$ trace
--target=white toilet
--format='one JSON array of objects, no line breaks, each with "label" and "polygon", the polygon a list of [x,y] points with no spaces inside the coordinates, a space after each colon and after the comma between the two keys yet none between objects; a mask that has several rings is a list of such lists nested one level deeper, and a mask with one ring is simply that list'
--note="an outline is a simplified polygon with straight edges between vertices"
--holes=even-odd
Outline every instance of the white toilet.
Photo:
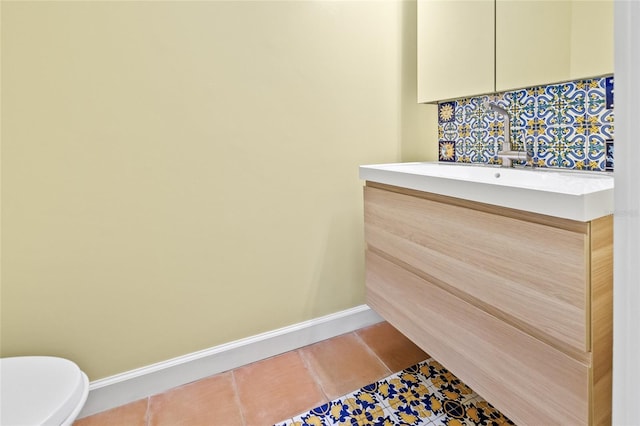
[{"label": "white toilet", "polygon": [[62,358],[39,356],[26,356],[5,358],[0,359],[0,426],[71,425],[81,410],[87,398],[88,392],[88,378],[75,363]]}]

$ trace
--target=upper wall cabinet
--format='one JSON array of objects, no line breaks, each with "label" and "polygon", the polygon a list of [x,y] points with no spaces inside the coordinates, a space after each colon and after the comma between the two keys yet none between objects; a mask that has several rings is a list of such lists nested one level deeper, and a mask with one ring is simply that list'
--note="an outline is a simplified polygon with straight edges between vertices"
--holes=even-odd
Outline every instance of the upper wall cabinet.
[{"label": "upper wall cabinet", "polygon": [[500,92],[513,89],[590,77],[613,73],[613,0],[588,1],[582,0],[546,1],[524,0],[496,0],[496,91]]},{"label": "upper wall cabinet", "polygon": [[463,97],[474,94],[494,92],[494,0],[463,1],[459,0],[419,0],[417,6],[418,18],[418,102],[424,103]]},{"label": "upper wall cabinet", "polygon": [[613,0],[559,0],[551,1],[529,0],[418,0],[418,103],[433,102],[521,88],[613,73]]}]

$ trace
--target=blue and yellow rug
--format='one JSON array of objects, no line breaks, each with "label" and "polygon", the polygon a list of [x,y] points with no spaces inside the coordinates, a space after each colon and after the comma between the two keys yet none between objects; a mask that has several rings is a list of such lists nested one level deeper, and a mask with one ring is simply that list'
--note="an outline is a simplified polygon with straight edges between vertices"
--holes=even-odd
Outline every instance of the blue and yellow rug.
[{"label": "blue and yellow rug", "polygon": [[511,421],[467,386],[435,360],[429,359],[351,393],[280,423],[276,426],[333,425],[379,425],[384,426],[407,425],[444,425],[451,426],[474,425],[514,425]]}]

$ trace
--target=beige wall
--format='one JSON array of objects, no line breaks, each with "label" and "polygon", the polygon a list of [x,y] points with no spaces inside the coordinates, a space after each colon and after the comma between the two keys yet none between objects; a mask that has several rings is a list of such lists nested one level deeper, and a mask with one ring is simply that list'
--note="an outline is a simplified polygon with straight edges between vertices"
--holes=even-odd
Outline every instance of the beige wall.
[{"label": "beige wall", "polygon": [[189,2],[2,2],[2,237],[1,330],[2,356],[41,354],[64,356],[79,363],[92,380],[355,306],[363,303],[363,262],[361,186],[356,166],[365,163],[436,159],[436,120],[433,107],[415,104],[415,3],[391,1]]}]

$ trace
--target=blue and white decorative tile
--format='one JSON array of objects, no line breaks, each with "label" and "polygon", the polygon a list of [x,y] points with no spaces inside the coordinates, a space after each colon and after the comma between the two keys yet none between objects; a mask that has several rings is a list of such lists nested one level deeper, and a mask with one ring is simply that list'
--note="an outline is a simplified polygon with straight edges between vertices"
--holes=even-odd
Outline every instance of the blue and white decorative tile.
[{"label": "blue and white decorative tile", "polygon": [[386,405],[389,405],[389,401],[396,397],[406,386],[395,376],[397,375],[393,375],[379,381],[373,385],[374,389],[368,389],[367,392],[371,392],[374,396],[376,400],[380,401],[384,401]]},{"label": "blue and white decorative tile", "polygon": [[571,126],[575,121],[575,117],[585,114],[585,103],[586,95],[585,86],[572,82],[555,85],[547,86],[543,95],[539,96],[537,100],[538,106],[537,113],[537,117],[544,119],[549,127],[557,126],[562,127]]},{"label": "blue and white decorative tile", "polygon": [[465,118],[470,104],[470,99],[460,99],[455,102],[455,116],[454,120],[457,124],[461,124],[465,122]]},{"label": "blue and white decorative tile", "polygon": [[[438,362],[432,358],[430,358],[414,367],[413,368],[418,370],[413,374],[416,374],[426,383],[429,388],[437,390],[447,386],[450,384],[460,382],[453,374]],[[469,388],[465,388],[465,394],[467,389],[471,392]]]},{"label": "blue and white decorative tile", "polygon": [[504,146],[504,129],[503,118],[486,108],[487,101],[495,102],[508,110],[511,115],[511,139],[513,150],[527,149],[537,166],[598,170],[606,169],[604,140],[614,139],[613,112],[613,77],[602,77],[511,91],[491,96],[480,96],[451,102],[455,107],[452,122],[438,123],[439,141],[454,142],[454,162],[494,163],[498,162],[497,152]]},{"label": "blue and white decorative tile", "polygon": [[402,386],[398,388],[398,392],[392,397],[388,399],[388,403],[391,408],[396,409],[400,407],[410,407],[419,411],[422,412],[429,409],[429,404],[424,402],[429,398],[426,396],[431,395],[429,388],[423,382],[416,386]]},{"label": "blue and white decorative tile", "polygon": [[597,116],[589,115],[585,114],[576,118],[576,121],[574,125],[575,132],[580,135],[589,136],[587,135],[597,134],[601,133],[602,124]]},{"label": "blue and white decorative tile", "polygon": [[589,170],[604,171],[606,166],[606,139],[600,135],[596,134],[597,135],[590,135],[588,142],[588,149],[587,154],[588,168]]},{"label": "blue and white decorative tile", "polygon": [[614,110],[607,110],[601,114],[599,118],[602,125],[600,128],[600,133],[606,138],[614,139]]},{"label": "blue and white decorative tile", "polygon": [[353,407],[353,413],[351,419],[346,423],[341,424],[346,424],[362,426],[390,426],[398,424],[392,410],[388,406],[376,405],[374,406],[365,408],[358,406]]},{"label": "blue and white decorative tile", "polygon": [[587,114],[591,115],[600,116],[607,108],[606,86],[605,79],[593,79],[587,81],[587,98],[586,102]]},{"label": "blue and white decorative tile", "polygon": [[438,418],[441,414],[441,402],[435,394],[431,393],[429,389],[423,384],[420,388],[405,390],[401,393],[394,400],[390,401],[390,409],[393,415],[401,424],[414,425],[420,425],[429,423]]},{"label": "blue and white decorative tile", "polygon": [[449,400],[464,403],[477,397],[478,395],[461,381],[454,377],[454,380],[444,383],[440,386],[430,387],[432,394],[436,396],[442,401]]},{"label": "blue and white decorative tile", "polygon": [[431,358],[328,403],[322,405],[277,425],[278,426],[329,426],[358,425],[367,426],[444,425],[454,426],[467,425],[484,425],[513,424],[498,411],[475,393],[439,363]]},{"label": "blue and white decorative tile", "polygon": [[552,127],[542,136],[538,139],[538,157],[545,159],[545,167],[571,167],[572,163],[570,157],[571,142],[567,137],[569,129],[565,127]]},{"label": "blue and white decorative tile", "polygon": [[466,116],[468,115],[468,111],[471,106],[469,97],[464,99],[460,99],[456,101],[456,110],[455,119],[456,123],[461,124],[466,121]]},{"label": "blue and white decorative tile", "polygon": [[356,407],[362,409],[368,409],[377,406],[385,405],[386,399],[382,397],[379,391],[380,381],[366,386],[354,392],[345,396],[344,400],[348,402],[351,407]]},{"label": "blue and white decorative tile", "polygon": [[523,130],[526,135],[536,137],[545,133],[546,132],[547,124],[544,120],[538,117],[532,117],[528,118],[523,127]]},{"label": "blue and white decorative tile", "polygon": [[612,75],[611,77],[607,77],[603,80],[605,80],[605,86],[606,108],[609,109],[613,109],[614,107],[614,78]]},{"label": "blue and white decorative tile", "polygon": [[477,149],[478,144],[474,139],[472,141],[464,145],[464,152],[462,157],[464,162],[470,163],[474,163],[481,162],[481,158]]},{"label": "blue and white decorative tile", "polygon": [[337,425],[342,423],[346,424],[352,418],[353,412],[351,406],[341,398],[315,408],[307,412],[293,418],[289,426],[304,426],[308,425],[317,426],[330,426]]},{"label": "blue and white decorative tile", "polygon": [[570,152],[571,158],[573,163],[571,168],[579,170],[590,170],[589,164],[587,152],[588,152],[588,139],[586,135],[580,133],[576,133],[572,136],[573,140],[573,147]]},{"label": "blue and white decorative tile", "polygon": [[469,123],[464,122],[459,124],[458,123],[457,132],[457,140],[468,140],[471,136],[471,132],[472,130],[469,124]]},{"label": "blue and white decorative tile", "polygon": [[454,121],[455,116],[456,102],[446,102],[438,104],[438,122],[441,123],[450,122]]},{"label": "blue and white decorative tile", "polygon": [[432,424],[431,422],[437,419],[437,417],[431,410],[424,408],[427,406],[414,406],[404,405],[391,408],[391,412],[396,421],[393,425],[414,426]]},{"label": "blue and white decorative tile", "polygon": [[465,405],[459,401],[444,399],[441,403],[441,408],[442,414],[435,419],[435,423],[441,425],[454,426],[472,426],[474,423],[467,419]]},{"label": "blue and white decorative tile", "polygon": [[489,97],[480,97],[476,98],[470,98],[466,106],[463,118],[465,123],[469,125],[471,132],[488,129],[488,125],[491,120],[488,114],[493,114],[493,112],[487,110],[486,103]]},{"label": "blue and white decorative tile", "polygon": [[353,418],[360,424],[423,424],[414,422],[407,423],[408,418],[403,420],[397,418],[397,413],[396,406],[410,402],[414,399],[421,397],[427,390],[426,386],[416,377],[413,381],[407,374],[403,379],[399,376],[403,373],[398,373],[371,385],[363,387],[362,389],[346,396],[344,399],[350,403],[354,414]]},{"label": "blue and white decorative tile", "polygon": [[488,138],[492,141],[494,141],[497,146],[498,141],[504,141],[504,122],[500,120],[493,120],[488,123]]},{"label": "blue and white decorative tile", "polygon": [[[475,425],[513,425],[513,423],[484,399],[478,397],[477,399],[468,401],[463,404],[465,412],[465,420],[468,424]],[[444,420],[447,418],[440,418]]]},{"label": "blue and white decorative tile", "polygon": [[469,142],[465,140],[462,140],[457,142],[456,143],[455,151],[456,155],[456,162],[466,163],[469,162],[469,158],[464,156],[467,151],[466,146]]},{"label": "blue and white decorative tile", "polygon": [[605,170],[608,171],[613,171],[614,169],[614,142],[611,138],[605,142]]},{"label": "blue and white decorative tile", "polygon": [[613,118],[613,112],[611,109],[607,109],[606,91],[605,84],[605,78],[597,80],[590,80],[589,83],[586,116],[589,123],[589,129],[591,134],[606,132],[607,134],[612,134]]},{"label": "blue and white decorative tile", "polygon": [[479,163],[486,164],[490,162],[493,157],[493,147],[487,144],[482,141],[476,141],[472,146],[473,151],[471,161],[474,163]]},{"label": "blue and white decorative tile", "polygon": [[535,116],[536,107],[535,102],[535,98],[528,93],[527,90],[516,90],[518,91],[506,92],[502,95],[502,99],[506,105],[507,110],[510,114],[512,118],[511,123],[512,128],[519,128],[525,126],[527,121]]},{"label": "blue and white decorative tile", "polygon": [[456,145],[456,141],[439,141],[439,161],[448,162],[456,162],[456,150],[455,152]]},{"label": "blue and white decorative tile", "polygon": [[451,373],[445,370],[444,373],[435,374],[430,380],[431,386],[429,387],[431,390],[433,395],[440,399],[441,401],[448,400],[458,401],[464,403],[479,396],[476,393]]},{"label": "blue and white decorative tile", "polygon": [[443,129],[442,138],[445,140],[451,140],[455,141],[459,139],[458,134],[458,132],[457,123],[453,122],[449,122],[445,123],[440,124],[442,129]]}]

